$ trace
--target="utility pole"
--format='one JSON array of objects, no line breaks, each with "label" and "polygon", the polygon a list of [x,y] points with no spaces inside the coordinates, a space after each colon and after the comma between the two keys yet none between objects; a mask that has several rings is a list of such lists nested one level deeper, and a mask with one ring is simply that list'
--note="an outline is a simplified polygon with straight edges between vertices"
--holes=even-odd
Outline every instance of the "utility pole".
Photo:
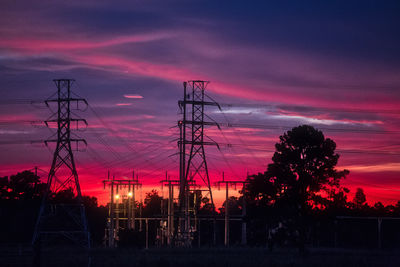
[{"label": "utility pole", "polygon": [[226,190],[225,194],[226,198],[225,203],[225,214],[224,219],[225,225],[224,230],[225,228],[224,235],[224,243],[225,247],[229,247],[229,234],[230,236],[229,228],[230,224],[229,205],[229,187],[230,185],[235,187],[235,189],[238,184],[241,184],[243,188],[243,194],[242,215],[242,238],[241,242],[243,246],[247,244],[247,226],[245,221],[246,211],[246,205],[244,193],[245,188],[245,184],[249,182],[243,181],[225,180],[224,173],[222,173],[222,180],[217,182],[218,187],[219,189],[221,185],[225,185],[225,190]]},{"label": "utility pole", "polygon": [[174,235],[175,231],[174,224],[174,187],[179,187],[180,183],[180,180],[173,180],[169,178],[167,174],[165,180],[160,181],[162,187],[167,185],[168,189],[168,204],[167,211],[168,209],[167,216],[167,245],[170,246],[172,245]]},{"label": "utility pole", "polygon": [[[207,81],[196,80],[196,81],[183,82],[184,90],[183,100],[179,100],[178,104],[182,112],[183,118],[177,123],[180,130],[180,138],[178,142],[180,156],[179,181],[180,179],[179,200],[179,230],[184,242],[185,246],[191,246],[191,219],[189,205],[190,183],[200,180],[207,189],[213,208],[214,204],[204,147],[206,145],[214,145],[218,146],[218,144],[212,140],[208,142],[204,140],[204,126],[213,125],[218,126],[217,122],[210,122],[204,121],[205,113],[205,106],[220,106],[215,102],[205,101],[205,90],[209,82]],[[190,145],[188,158],[186,161],[186,145]],[[189,118],[188,113],[191,113],[191,118]]]},{"label": "utility pole", "polygon": [[[114,219],[112,218],[115,218],[114,198],[114,183],[115,177],[113,176],[111,183],[111,192],[110,196],[111,196],[110,200],[109,209],[109,227],[108,246],[110,247],[114,247],[115,233]],[[108,173],[108,181],[110,178],[109,171]]]},{"label": "utility pole", "polygon": [[[57,128],[56,139],[47,139],[44,144],[52,143],[56,143],[52,164],[48,177],[46,190],[43,197],[32,241],[34,245],[37,241],[49,243],[56,241],[58,243],[62,240],[69,240],[86,248],[90,248],[90,238],[86,216],[72,148],[71,143],[75,144],[77,148],[80,143],[86,144],[85,140],[71,137],[71,124],[78,129],[81,122],[87,125],[86,120],[72,117],[73,104],[76,104],[76,109],[79,110],[79,104],[84,103],[87,107],[88,103],[85,99],[73,97],[70,90],[74,80],[70,79],[56,79],[54,81],[57,87],[57,98],[45,100],[45,103],[49,108],[51,104],[57,104],[57,111],[44,123],[48,126],[56,124]],[[59,203],[54,201],[54,197],[58,192],[69,191],[73,193],[74,199],[69,200],[68,203]]]}]

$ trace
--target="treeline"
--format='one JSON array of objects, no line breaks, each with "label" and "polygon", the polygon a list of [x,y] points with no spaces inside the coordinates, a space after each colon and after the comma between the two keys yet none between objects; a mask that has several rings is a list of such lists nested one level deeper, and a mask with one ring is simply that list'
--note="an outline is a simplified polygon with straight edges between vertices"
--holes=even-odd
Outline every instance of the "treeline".
[{"label": "treeline", "polygon": [[[8,177],[0,177],[0,215],[2,219],[0,223],[1,227],[0,242],[11,243],[30,242],[46,184],[40,181],[40,178],[30,171],[24,171]],[[239,197],[233,196],[229,197],[229,213],[232,217],[241,218],[244,204],[246,207],[246,215],[244,219],[247,224],[248,245],[256,246],[265,245],[267,241],[268,229],[280,232],[279,223],[281,223],[281,230],[288,225],[282,225],[288,215],[286,210],[272,204],[271,196],[265,193],[266,185],[262,186],[266,181],[265,173],[247,177],[248,184],[245,189],[245,194],[241,193]],[[319,196],[312,207],[310,206],[308,215],[309,221],[309,228],[315,229],[317,224],[321,228],[323,223],[333,223],[337,216],[400,217],[400,201],[395,205],[384,205],[378,202],[373,205],[368,205],[366,196],[361,188],[357,189],[354,199],[348,201],[347,196],[349,190],[342,188],[337,191],[332,191],[330,195],[325,197]],[[108,212],[108,207],[99,206],[95,197],[83,196],[83,200],[86,208],[92,238],[94,245],[102,245]],[[160,217],[166,214],[167,200],[163,198],[154,190],[147,193],[143,204],[142,217]],[[200,195],[192,195],[192,199],[197,198],[198,208],[198,216],[210,216],[215,215],[220,216],[224,215],[226,203],[216,210],[212,208],[209,199]],[[121,246],[128,245],[144,246],[144,234],[121,231]],[[231,222],[231,241],[232,245],[241,243],[241,222]],[[212,239],[212,226],[203,223],[202,244],[212,245]],[[54,199],[62,204],[69,201],[74,197],[69,191],[62,191],[55,195]],[[223,244],[223,221],[217,223],[218,243]],[[150,231],[150,239],[154,244],[157,224],[152,223]],[[281,241],[288,244],[291,238]],[[138,211],[140,203],[136,203]]]},{"label": "treeline", "polygon": [[[24,171],[10,176],[0,177],[0,219],[0,242],[11,243],[26,243],[31,241],[39,210],[46,187],[46,183],[42,182],[39,176],[35,175],[32,171]],[[96,243],[102,242],[107,212],[106,208],[98,205],[96,197],[84,196],[82,197],[86,210],[89,222],[89,226],[92,230],[92,237]],[[60,191],[55,194],[50,194],[51,201],[55,203],[68,203],[75,200],[73,192],[69,190]]]},{"label": "treeline", "polygon": [[[335,151],[336,145],[334,141],[324,136],[322,132],[310,126],[304,125],[296,127],[280,136],[272,160],[265,172],[249,176],[239,197],[230,197],[229,202],[229,213],[232,218],[241,218],[231,224],[231,244],[241,244],[242,221],[247,224],[247,244],[251,246],[263,246],[267,244],[272,248],[276,246],[294,246],[302,250],[308,245],[341,245],[350,244],[352,239],[357,239],[360,244],[370,244],[374,247],[377,236],[376,217],[400,217],[400,201],[393,205],[383,205],[380,201],[372,205],[367,204],[367,199],[362,189],[358,188],[353,199],[348,199],[349,190],[341,185],[341,181],[349,174],[349,170],[336,170],[339,156]],[[46,185],[31,171],[24,171],[15,175],[0,178],[0,215],[2,219],[0,223],[0,242],[25,242],[30,241],[41,201]],[[226,202],[218,209],[212,206],[209,199],[201,195],[201,191],[195,191],[191,196],[191,206],[196,205],[197,217],[220,217],[216,230],[211,222],[201,222],[202,233],[197,237],[199,245],[212,243],[213,231],[217,232],[218,244],[222,244],[224,228],[222,219],[225,212]],[[88,217],[89,225],[94,245],[102,245],[109,207],[99,206],[95,197],[84,196],[83,199]],[[142,217],[166,217],[167,200],[162,198],[156,190],[147,193],[143,203],[135,203]],[[390,244],[400,244],[399,231],[391,231],[399,228],[399,220],[390,223],[386,222],[382,225],[391,239]],[[74,199],[73,193],[66,190],[51,195],[53,202],[64,203]],[[121,231],[121,243],[129,244],[130,237],[143,238],[143,233],[125,233]],[[160,222],[153,222],[149,236],[154,244]],[[243,218],[244,207],[246,212]],[[368,221],[362,220],[369,217]]]}]

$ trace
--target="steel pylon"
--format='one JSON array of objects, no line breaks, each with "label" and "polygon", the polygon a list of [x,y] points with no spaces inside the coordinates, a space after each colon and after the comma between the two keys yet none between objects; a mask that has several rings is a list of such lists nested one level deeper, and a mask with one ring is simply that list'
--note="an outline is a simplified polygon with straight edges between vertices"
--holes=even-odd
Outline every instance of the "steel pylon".
[{"label": "steel pylon", "polygon": [[[180,131],[180,139],[178,143],[180,151],[180,173],[179,210],[180,214],[179,219],[179,228],[181,237],[186,246],[190,246],[191,238],[191,233],[197,229],[192,229],[191,222],[191,213],[196,212],[190,210],[189,201],[190,192],[194,190],[191,185],[196,184],[207,188],[201,191],[207,191],[210,198],[211,204],[214,208],[214,202],[211,187],[204,145],[214,145],[218,146],[218,144],[212,140],[208,141],[204,141],[204,126],[211,125],[219,125],[215,122],[205,121],[205,106],[220,106],[215,102],[205,101],[205,90],[209,82],[200,80],[184,82],[184,99],[178,102],[183,115],[182,119],[178,123]],[[190,147],[187,155],[186,148],[186,144]]]},{"label": "steel pylon", "polygon": [[45,141],[46,146],[50,143],[56,143],[53,159],[47,182],[47,186],[42,201],[34,232],[32,243],[36,244],[39,240],[40,244],[63,245],[78,245],[88,248],[90,247],[90,237],[78,176],[74,159],[73,149],[71,143],[75,144],[78,149],[80,143],[86,144],[85,139],[74,138],[71,132],[71,126],[78,128],[81,123],[87,124],[86,120],[78,118],[72,118],[72,109],[79,109],[79,105],[88,105],[87,101],[82,98],[72,96],[71,89],[74,80],[70,79],[56,79],[54,81],[57,87],[57,98],[47,99],[45,102],[48,107],[52,105],[57,105],[57,111],[44,123],[49,127],[57,125],[57,133],[51,138]]}]

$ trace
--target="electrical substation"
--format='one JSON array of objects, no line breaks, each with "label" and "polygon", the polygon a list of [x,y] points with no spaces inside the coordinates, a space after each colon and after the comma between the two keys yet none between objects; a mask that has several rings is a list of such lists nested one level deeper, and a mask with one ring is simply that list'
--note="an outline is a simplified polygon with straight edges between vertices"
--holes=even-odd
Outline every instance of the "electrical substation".
[{"label": "electrical substation", "polygon": [[[206,126],[221,127],[206,114],[206,106],[214,106],[220,109],[220,105],[204,94],[209,81],[194,80],[183,83],[183,99],[178,101],[178,106],[182,117],[176,122],[179,130],[179,139],[177,143],[179,150],[179,177],[172,178],[166,173],[165,179],[160,180],[161,187],[167,189],[168,197],[163,198],[161,205],[161,214],[155,217],[147,217],[143,216],[142,182],[138,181],[140,177],[133,172],[131,179],[117,178],[109,173],[107,179],[103,180],[104,189],[109,192],[108,217],[104,231],[104,245],[108,247],[118,247],[120,230],[127,230],[144,232],[145,238],[145,247],[149,248],[149,222],[156,226],[155,245],[173,247],[200,247],[202,243],[201,236],[202,227],[208,229],[209,235],[207,239],[212,241],[214,247],[217,243],[217,221],[224,221],[224,246],[229,247],[229,227],[230,221],[242,221],[242,245],[246,244],[245,202],[242,211],[242,216],[229,216],[228,186],[242,185],[244,190],[245,181],[232,181],[224,180],[217,182],[216,186],[224,185],[226,192],[226,204],[224,217],[220,217],[216,213],[205,215],[199,214],[202,198],[208,199],[210,207],[214,212],[215,207],[208,167],[205,146],[212,146],[219,148],[217,142],[204,140]],[[59,243],[61,237],[72,244],[78,244],[86,248],[90,248],[90,236],[75,163],[74,159],[73,148],[79,149],[79,145],[86,144],[85,140],[72,133],[73,129],[79,129],[83,125],[87,126],[86,120],[74,117],[73,108],[80,110],[83,104],[87,108],[88,104],[85,99],[73,96],[70,89],[75,80],[69,79],[59,79],[54,81],[57,87],[57,98],[50,98],[44,102],[49,106],[56,103],[57,110],[45,123],[50,127],[51,123],[57,125],[57,134],[44,142],[47,144],[52,142],[56,143],[50,172],[48,176],[46,193],[43,198],[32,243],[34,244]],[[54,194],[62,190],[70,190],[75,197],[73,203],[65,203],[58,201],[54,201]]]},{"label": "electrical substation", "polygon": [[[209,81],[196,80],[183,83],[183,99],[177,102],[182,116],[177,123],[179,130],[179,139],[177,143],[179,150],[179,176],[173,179],[166,174],[166,178],[160,181],[161,187],[167,189],[167,196],[161,204],[161,214],[157,217],[141,217],[142,202],[136,203],[138,189],[142,185],[139,181],[139,177],[132,176],[132,180],[125,180],[110,178],[110,173],[108,179],[103,181],[105,188],[109,190],[110,197],[108,218],[105,233],[105,245],[111,247],[117,247],[119,229],[131,229],[145,232],[145,248],[149,247],[149,222],[153,222],[157,227],[156,243],[158,246],[183,247],[201,246],[201,226],[211,229],[209,239],[213,240],[212,245],[217,245],[217,221],[224,221],[224,246],[229,247],[229,220],[242,221],[242,244],[246,244],[246,224],[243,220],[245,213],[238,217],[230,218],[229,213],[229,207],[225,208],[226,212],[223,218],[216,215],[202,215],[198,212],[202,197],[208,198],[212,209],[215,210],[212,188],[209,175],[205,146],[219,146],[215,141],[205,141],[204,134],[206,126],[212,126],[219,127],[219,125],[208,116],[205,109],[208,105],[220,108],[219,104],[211,99],[207,102],[205,91]],[[228,181],[222,180],[216,185],[225,184],[226,195],[228,195],[229,186],[239,184],[244,185],[245,181]]]},{"label": "electrical substation", "polygon": [[[248,244],[248,230],[246,197],[240,198],[240,212],[231,213],[229,189],[245,191],[247,180],[233,180],[225,177],[224,171],[220,180],[210,176],[207,159],[206,146],[212,146],[220,151],[220,145],[204,133],[208,127],[216,127],[220,130],[220,125],[207,114],[207,106],[217,108],[222,112],[221,106],[205,93],[209,81],[195,80],[183,83],[183,97],[178,102],[180,116],[177,120],[176,127],[179,131],[177,142],[179,160],[172,168],[178,168],[178,174],[172,177],[166,172],[164,177],[158,180],[163,194],[160,198],[160,213],[149,216],[143,212],[145,201],[142,196],[145,179],[133,170],[130,177],[117,177],[109,172],[102,181],[107,197],[107,220],[104,227],[103,246],[111,248],[119,247],[121,240],[120,234],[127,231],[136,234],[129,237],[144,248],[157,247],[180,247],[178,248],[229,246],[233,244],[244,246]],[[53,159],[47,179],[47,185],[41,203],[32,241],[35,246],[71,245],[89,249],[91,245],[90,231],[88,224],[73,151],[87,145],[85,139],[81,138],[74,132],[88,125],[85,119],[80,118],[72,110],[83,111],[90,107],[87,101],[72,92],[71,87],[75,81],[71,79],[56,79],[55,82],[57,89],[56,93],[45,101],[46,106],[52,110],[56,109],[45,122],[46,126],[58,129],[55,133],[45,141],[46,146],[54,143]],[[216,212],[213,189],[225,190],[225,201],[220,213]],[[377,220],[377,247],[382,248],[382,217],[367,217],[373,221]],[[358,217],[336,217],[333,239],[335,246],[338,242],[338,222],[344,223]],[[66,193],[75,197],[65,199],[55,197],[60,192]],[[385,223],[389,220],[397,220],[397,218],[385,218]],[[208,212],[200,212],[207,205]],[[227,121],[228,126],[236,125]],[[231,235],[235,235],[233,242]],[[216,181],[213,185],[210,181]],[[265,235],[269,230],[265,229]]]}]

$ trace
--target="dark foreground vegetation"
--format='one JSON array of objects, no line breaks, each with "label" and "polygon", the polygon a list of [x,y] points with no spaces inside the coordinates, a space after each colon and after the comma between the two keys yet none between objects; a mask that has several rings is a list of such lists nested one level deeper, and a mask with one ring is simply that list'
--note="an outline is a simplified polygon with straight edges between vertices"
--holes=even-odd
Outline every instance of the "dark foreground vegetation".
[{"label": "dark foreground vegetation", "polygon": [[[356,266],[365,267],[380,266],[390,267],[400,266],[400,251],[357,250],[337,249],[310,249],[307,254],[300,255],[296,250],[281,249],[271,252],[266,249],[256,248],[237,248],[233,249],[152,249],[148,250],[128,249],[93,249],[89,254],[81,251],[65,250],[60,250],[41,253],[40,266],[56,266],[60,267],[73,266],[121,266],[144,267],[179,267],[183,266],[198,267],[227,266],[231,267],[248,266],[267,266],[276,267],[283,266],[287,267],[292,266],[310,267],[317,266],[332,267],[337,266]],[[19,254],[18,250],[6,255],[4,250],[0,252],[2,266],[30,266],[33,258],[33,254],[22,250],[23,254]]]},{"label": "dark foreground vegetation", "polygon": [[[124,264],[130,266],[207,266],[211,265],[226,266],[294,266],[339,266],[400,266],[398,249],[400,249],[400,203],[385,206],[381,203],[369,204],[362,188],[357,188],[354,199],[348,199],[349,189],[341,186],[341,182],[349,174],[349,170],[336,170],[339,156],[335,151],[336,145],[334,141],[324,136],[322,132],[310,126],[303,125],[295,128],[281,136],[279,142],[275,146],[276,151],[266,171],[246,177],[246,184],[239,197],[230,197],[229,202],[230,216],[241,219],[243,208],[246,207],[246,215],[242,218],[247,225],[247,248],[242,247],[241,241],[242,220],[232,221],[230,229],[230,250],[211,248],[214,223],[205,221],[200,223],[201,233],[193,242],[193,250],[167,249],[160,249],[160,244],[156,238],[159,221],[149,222],[149,250],[144,250],[145,236],[143,230],[130,231],[120,230],[119,249],[102,249],[108,209],[106,206],[99,206],[95,197],[83,196],[93,244],[89,255],[81,252],[74,254],[68,250],[60,249],[58,254],[42,249],[40,262],[48,266],[77,266],[90,257],[93,266],[115,266]],[[2,265],[8,262],[30,260],[33,252],[30,243],[41,200],[45,189],[45,182],[29,170],[7,177],[0,177],[0,236]],[[208,199],[198,194],[192,194],[196,200],[199,217],[216,217],[222,219],[216,223],[217,247],[223,247],[225,202],[219,210],[214,210]],[[143,207],[143,217],[163,217],[165,210],[166,201],[154,191],[147,193],[143,203],[135,203]],[[75,197],[67,190],[51,195],[53,203],[66,203]]]}]

